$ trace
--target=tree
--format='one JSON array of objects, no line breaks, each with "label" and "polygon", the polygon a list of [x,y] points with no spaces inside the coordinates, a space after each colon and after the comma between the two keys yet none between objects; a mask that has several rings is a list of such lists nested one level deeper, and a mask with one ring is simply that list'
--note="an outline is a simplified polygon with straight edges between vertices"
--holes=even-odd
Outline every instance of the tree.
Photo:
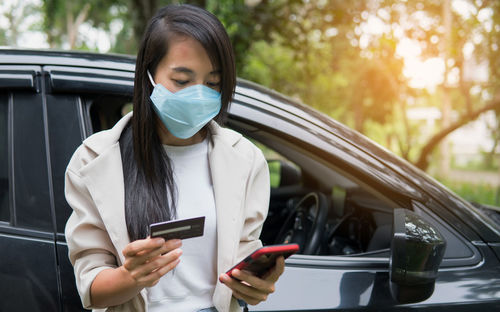
[{"label": "tree", "polygon": [[109,30],[109,24],[112,18],[111,11],[111,7],[115,5],[119,5],[121,1],[107,0],[68,1],[62,0],[43,0],[42,5],[42,9],[44,17],[42,28],[47,35],[49,46],[52,48],[61,48],[64,44],[68,44],[69,48],[72,49],[83,46],[84,42],[77,42],[80,26],[86,22],[94,26],[104,29]]},{"label": "tree", "polygon": [[28,29],[34,25],[23,25],[25,21],[25,16],[33,14],[36,12],[36,6],[32,4],[24,4],[20,2],[11,2],[4,5],[4,10],[3,15],[7,21],[8,25],[8,29],[4,31],[0,31],[0,45],[13,46],[17,46],[22,31]]},{"label": "tree", "polygon": [[[490,110],[499,110],[500,106],[499,100],[500,94],[498,79],[499,54],[498,47],[500,36],[500,20],[499,15],[500,3],[496,1],[467,1],[468,9],[470,13],[451,10],[451,3],[447,1],[427,1],[420,3],[413,3],[415,8],[409,4],[404,8],[412,13],[424,11],[434,22],[434,26],[430,29],[413,30],[408,33],[409,36],[419,41],[425,54],[432,56],[442,56],[445,60],[445,78],[441,87],[443,96],[444,114],[445,120],[441,127],[421,148],[415,163],[421,169],[427,169],[433,149],[453,131],[478,117],[483,113]],[[488,63],[489,75],[485,81],[479,81],[466,77],[467,66],[472,60]],[[451,109],[459,114],[454,122],[447,120],[446,111]],[[464,51],[466,46],[474,45],[474,55],[467,60]],[[480,93],[490,96],[473,98],[470,91],[473,87],[479,88]],[[450,83],[448,77],[453,72],[458,72],[456,84]],[[453,90],[456,94],[454,103],[449,102]],[[478,17],[492,14],[481,21]],[[439,40],[433,40],[432,36],[437,36]]]},{"label": "tree", "polygon": [[[70,46],[78,46],[77,33],[78,25],[85,23],[107,30],[112,19],[120,20],[122,27],[112,48],[114,52],[134,54],[147,22],[160,6],[170,3],[189,3],[204,7],[218,16],[226,28],[235,48],[238,74],[242,77],[258,82],[296,98],[367,134],[377,129],[376,139],[425,170],[432,159],[432,152],[449,133],[477,117],[486,110],[497,109],[497,96],[500,89],[500,2],[492,0],[443,1],[439,0],[412,1],[380,0],[329,0],[204,0],[178,1],[156,0],[90,0],[85,3],[56,0],[44,0],[45,26],[51,45],[60,47],[63,42],[69,42]],[[404,39],[417,43],[420,59],[437,58],[445,59],[445,78],[435,92],[413,87],[405,72],[406,60],[398,51]],[[420,134],[422,126],[407,119],[407,109],[422,104],[443,107],[442,103],[448,101],[450,110],[458,114],[457,118],[439,126],[426,138]],[[467,72],[473,62],[488,66],[488,78],[481,81],[469,77]],[[456,7],[459,2],[466,7],[465,11]]]}]

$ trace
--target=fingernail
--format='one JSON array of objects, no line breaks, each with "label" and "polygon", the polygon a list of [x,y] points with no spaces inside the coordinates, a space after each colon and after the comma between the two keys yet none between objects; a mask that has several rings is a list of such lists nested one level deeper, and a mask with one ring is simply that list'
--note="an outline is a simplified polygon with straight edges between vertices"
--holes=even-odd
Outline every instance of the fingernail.
[{"label": "fingernail", "polygon": [[179,256],[183,255],[182,254],[182,250],[181,249],[177,249],[176,251],[176,255]]},{"label": "fingernail", "polygon": [[165,241],[163,238],[160,238],[156,240],[156,244],[159,246],[163,245]]},{"label": "fingernail", "polygon": [[182,241],[179,239],[175,239],[173,243],[174,245],[180,247],[182,245]]},{"label": "fingernail", "polygon": [[238,275],[240,271],[238,269],[234,269],[232,272],[233,275],[236,275],[234,274]]}]

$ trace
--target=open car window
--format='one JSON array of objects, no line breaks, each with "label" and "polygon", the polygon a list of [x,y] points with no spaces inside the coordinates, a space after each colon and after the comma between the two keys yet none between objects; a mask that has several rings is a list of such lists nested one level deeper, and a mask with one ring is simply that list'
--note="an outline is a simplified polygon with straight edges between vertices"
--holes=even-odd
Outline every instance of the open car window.
[{"label": "open car window", "polygon": [[[324,228],[321,246],[313,255],[322,256],[341,256],[371,259],[376,258],[388,259],[390,255],[390,247],[393,230],[393,210],[401,207],[386,197],[374,188],[353,177],[345,170],[338,168],[333,164],[327,164],[301,148],[275,138],[271,135],[261,135],[259,140],[251,139],[263,152],[270,165],[271,180],[282,181],[282,171],[293,178],[271,188],[271,199],[269,215],[265,223],[261,238],[264,244],[284,243],[279,240],[279,229],[301,198],[310,192],[320,192],[328,197],[328,210],[327,221]],[[481,259],[475,248],[421,203],[411,199],[411,206],[406,208],[423,217],[439,230],[447,242],[448,247],[445,252],[443,266],[452,267],[475,264]],[[278,159],[281,166],[271,165]],[[286,173],[293,168],[294,174]]]},{"label": "open car window", "polygon": [[[326,223],[321,231],[323,235],[320,246],[312,253],[318,255],[343,255],[348,256],[366,254],[387,257],[392,233],[392,212],[396,205],[376,195],[368,188],[363,186],[339,171],[328,166],[297,148],[285,143],[281,146],[279,140],[267,140],[266,145],[255,139],[250,138],[263,152],[269,165],[271,184],[271,196],[269,213],[261,237],[264,244],[274,244],[285,243],[280,236],[280,232],[288,230],[282,228],[288,217],[295,212],[299,203],[303,197],[312,192],[316,192],[324,195],[328,209]],[[312,207],[307,217],[313,224],[318,208]],[[302,238],[292,242],[308,244]],[[273,149],[269,146],[274,144]]]}]

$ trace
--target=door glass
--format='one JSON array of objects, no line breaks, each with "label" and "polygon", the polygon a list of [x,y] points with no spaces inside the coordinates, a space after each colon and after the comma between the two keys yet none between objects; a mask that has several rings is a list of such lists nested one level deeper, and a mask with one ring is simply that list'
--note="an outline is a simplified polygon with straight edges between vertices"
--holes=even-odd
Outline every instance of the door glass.
[{"label": "door glass", "polygon": [[10,216],[9,205],[9,190],[8,167],[9,164],[8,159],[8,98],[7,94],[0,94],[0,221],[9,221]]},{"label": "door glass", "polygon": [[[269,165],[271,184],[271,194],[268,215],[260,238],[264,244],[276,244],[291,242],[306,246],[313,244],[310,239],[314,230],[322,235],[317,248],[309,248],[309,254],[328,256],[347,256],[368,254],[378,257],[388,257],[392,228],[392,215],[395,204],[378,195],[378,193],[360,181],[351,178],[348,173],[318,159],[308,151],[267,134],[261,137],[249,139],[262,150]],[[312,191],[319,197],[327,198],[321,201],[305,200]],[[326,210],[326,221],[317,222],[317,215],[324,215]]]},{"label": "door glass", "polygon": [[85,98],[84,101],[89,113],[91,124],[91,133],[93,133],[111,128],[125,115],[131,111],[132,111],[132,98],[125,96],[118,96],[100,95],[98,96],[90,96]]},{"label": "door glass", "polygon": [[71,157],[77,147],[81,144],[83,136],[82,127],[79,117],[78,111],[79,105],[79,97],[72,95],[49,95],[47,97],[47,107],[49,136],[50,150],[54,196],[54,201],[56,212],[56,221],[57,231],[60,233],[64,232],[65,223],[72,211],[66,201],[64,193],[64,177],[66,168]]},{"label": "door glass", "polygon": [[263,153],[266,160],[268,164],[270,176],[270,182],[271,188],[276,188],[280,187],[301,184],[300,180],[301,174],[300,167],[295,164],[279,153],[265,145],[253,139],[249,138]]},{"label": "door glass", "polygon": [[41,94],[19,92],[14,94],[13,99],[13,118],[14,162],[15,199],[16,221],[17,226],[41,230],[53,231],[50,198],[50,192],[48,175],[47,150],[45,136],[44,116],[43,103]]}]

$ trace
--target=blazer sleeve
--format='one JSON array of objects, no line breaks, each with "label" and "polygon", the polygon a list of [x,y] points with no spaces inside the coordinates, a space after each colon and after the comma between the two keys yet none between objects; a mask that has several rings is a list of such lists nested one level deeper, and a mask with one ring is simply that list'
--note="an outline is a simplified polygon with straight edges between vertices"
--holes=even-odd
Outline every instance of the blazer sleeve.
[{"label": "blazer sleeve", "polygon": [[269,206],[270,192],[270,183],[269,170],[266,159],[259,149],[255,146],[255,155],[253,161],[253,165],[248,179],[244,207],[244,221],[240,237],[237,259],[242,259],[255,250],[263,245],[259,239],[262,230],[263,224],[267,216]]},{"label": "blazer sleeve", "polygon": [[73,211],[66,224],[65,233],[67,243],[69,251],[69,258],[74,268],[77,288],[84,307],[91,308],[90,288],[95,277],[104,269],[117,267],[117,255],[106,229],[94,202],[82,178],[77,172],[67,167],[65,178],[65,194],[68,204],[72,207]]}]

